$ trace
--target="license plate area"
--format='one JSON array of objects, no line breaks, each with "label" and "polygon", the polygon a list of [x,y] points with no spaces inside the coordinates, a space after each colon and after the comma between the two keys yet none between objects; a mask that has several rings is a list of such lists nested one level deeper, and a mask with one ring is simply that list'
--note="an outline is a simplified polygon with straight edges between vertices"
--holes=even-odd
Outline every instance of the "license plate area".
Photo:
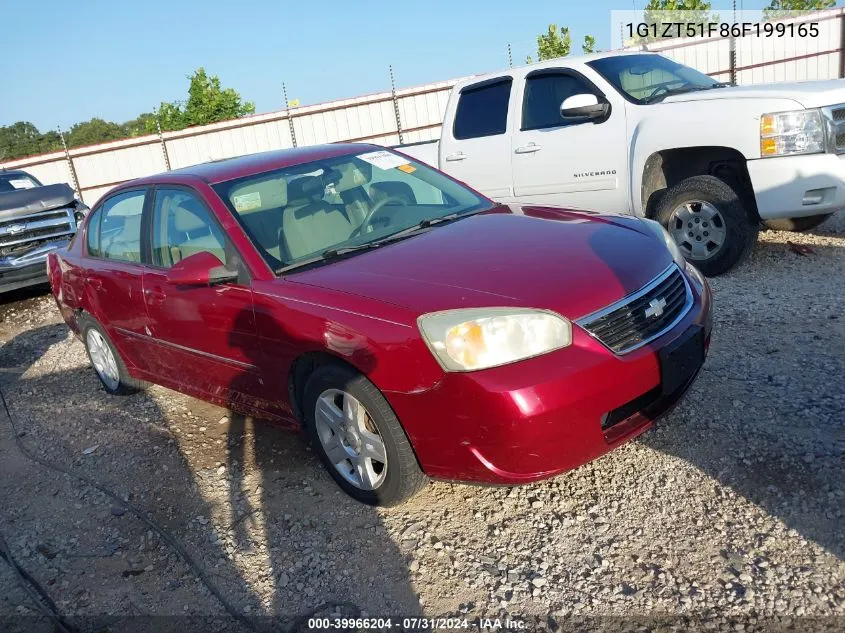
[{"label": "license plate area", "polygon": [[668,396],[673,394],[684,386],[695,374],[703,363],[705,358],[705,339],[703,326],[694,325],[687,329],[679,338],[660,350],[658,354],[661,377],[661,383],[663,395]]}]

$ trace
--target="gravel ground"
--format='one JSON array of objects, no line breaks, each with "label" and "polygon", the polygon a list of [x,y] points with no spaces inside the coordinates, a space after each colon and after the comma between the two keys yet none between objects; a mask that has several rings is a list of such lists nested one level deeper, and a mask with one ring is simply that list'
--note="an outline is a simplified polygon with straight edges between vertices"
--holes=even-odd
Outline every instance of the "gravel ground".
[{"label": "gravel ground", "polygon": [[[761,630],[792,623],[793,630],[845,630],[845,475],[845,275],[845,214],[808,234],[764,233],[749,263],[714,281],[716,321],[710,357],[686,400],[650,433],[595,462],[547,482],[517,488],[488,488],[435,482],[407,505],[380,511],[354,503],[340,492],[299,436],[158,387],[124,399],[106,395],[89,367],[83,348],[60,322],[53,299],[35,292],[16,293],[0,304],[0,383],[25,445],[39,455],[91,476],[146,512],[190,553],[237,611],[249,616],[278,615],[276,624],[297,627],[308,614],[511,616],[553,630],[619,630],[623,618],[638,617],[647,630],[692,630],[702,621],[731,630]],[[0,531],[17,561],[44,585],[62,612],[71,615],[220,616],[224,608],[162,537],[97,489],[28,461],[17,449],[8,419],[0,425]],[[34,613],[34,608],[5,566],[0,564],[0,618]],[[158,619],[157,631],[169,623],[185,632],[184,620]],[[33,618],[19,630],[52,630]],[[788,242],[813,249],[799,255]],[[208,631],[230,626],[216,620]]]}]

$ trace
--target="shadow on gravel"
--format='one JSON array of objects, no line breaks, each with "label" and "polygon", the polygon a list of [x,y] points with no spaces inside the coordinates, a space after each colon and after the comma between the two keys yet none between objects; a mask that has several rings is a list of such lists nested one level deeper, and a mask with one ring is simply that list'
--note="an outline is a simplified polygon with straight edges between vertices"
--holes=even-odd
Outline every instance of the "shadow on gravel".
[{"label": "shadow on gravel", "polygon": [[[13,441],[8,419],[0,422],[0,480],[25,482],[19,490],[0,493],[2,507],[16,506],[14,514],[0,513],[0,530],[25,568],[42,581],[56,603],[74,619],[80,614],[107,613],[96,621],[86,616],[75,620],[85,629],[105,625],[121,631],[185,632],[199,625],[207,631],[257,631],[304,630],[309,615],[356,615],[363,609],[376,616],[388,612],[415,614],[420,607],[409,580],[407,566],[374,510],[343,496],[295,434],[231,413],[228,434],[228,473],[219,479],[227,485],[230,521],[215,526],[216,500],[204,498],[188,453],[196,450],[201,441],[174,436],[170,429],[182,422],[165,414],[145,392],[124,398],[106,395],[90,366],[66,369],[59,353],[54,371],[43,366],[25,376],[29,368],[69,334],[65,324],[42,327],[21,333],[0,348],[0,384],[27,446],[36,454],[91,477],[144,510],[188,550],[239,614],[249,613],[249,624],[233,620],[197,580],[197,576],[156,533],[126,510],[84,484],[23,459]],[[5,631],[36,631],[48,621],[22,618],[18,613],[0,613],[0,627]]]},{"label": "shadow on gravel", "polygon": [[[326,616],[335,613],[348,617],[421,614],[419,599],[411,584],[407,561],[383,526],[377,510],[354,500],[342,492],[307,445],[305,434],[283,428],[277,424],[235,412],[237,405],[231,405],[227,438],[227,464],[230,475],[229,505],[236,543],[246,551],[252,551],[259,540],[269,544],[268,569],[274,596],[271,610],[277,614]],[[299,349],[290,332],[265,313],[259,326],[262,344],[246,351],[256,367],[271,367],[278,363],[266,355],[274,355],[284,348]],[[256,379],[245,372],[231,381],[229,402],[247,401]],[[244,312],[235,319],[234,330],[242,331],[253,319],[253,314]],[[307,624],[301,616],[297,626]]]}]

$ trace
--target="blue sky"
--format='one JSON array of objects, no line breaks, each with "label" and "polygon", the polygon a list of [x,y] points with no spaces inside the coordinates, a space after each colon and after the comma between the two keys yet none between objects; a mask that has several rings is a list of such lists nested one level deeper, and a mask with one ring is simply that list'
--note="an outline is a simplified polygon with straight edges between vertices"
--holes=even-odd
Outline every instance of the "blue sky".
[{"label": "blue sky", "polygon": [[[33,0],[7,3],[0,7],[4,51],[0,58],[0,125],[29,119],[43,130],[97,117],[122,122],[165,101],[186,98],[188,74],[201,65],[256,104],[258,113],[282,108],[281,83],[286,82],[289,96],[307,104],[389,89],[388,64],[393,64],[399,88],[506,67],[508,41],[513,45],[514,63],[522,63],[535,46],[536,36],[552,22],[571,27],[574,51],[587,33],[595,35],[600,49],[610,46],[610,10],[641,8],[647,0],[552,1],[548,0],[477,0],[373,2],[279,0],[203,1]],[[758,9],[768,4],[767,0],[741,0],[745,9]],[[724,10],[731,2],[715,0],[712,6]],[[62,39],[50,40],[51,23]]]}]

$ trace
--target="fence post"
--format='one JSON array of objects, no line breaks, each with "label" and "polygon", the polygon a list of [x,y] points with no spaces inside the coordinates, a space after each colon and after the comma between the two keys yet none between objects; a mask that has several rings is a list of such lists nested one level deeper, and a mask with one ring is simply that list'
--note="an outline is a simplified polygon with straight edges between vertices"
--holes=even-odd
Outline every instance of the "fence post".
[{"label": "fence post", "polygon": [[509,42],[507,45],[508,62],[509,68],[513,68],[512,56],[512,52],[511,45]]},{"label": "fence post", "polygon": [[839,18],[840,35],[839,48],[839,67],[838,78],[845,78],[845,13],[840,13]]},{"label": "fence post", "polygon": [[75,191],[80,200],[84,202],[75,167],[63,134],[61,127],[57,125],[57,130],[59,134],[69,168]]},{"label": "fence post", "polygon": [[394,75],[392,65],[389,65],[389,70],[391,85],[391,92],[393,103],[399,142],[400,145],[404,143],[399,106],[398,99],[396,95]]},{"label": "fence post", "polygon": [[165,141],[160,124],[157,108],[153,108],[153,113],[155,118],[157,131],[161,147],[162,153],[167,171],[171,171],[171,166],[167,149]]},{"label": "fence post", "polygon": [[[736,63],[736,39],[732,33],[729,41],[730,43],[730,83],[735,86],[737,82],[736,73],[737,64]],[[734,0],[733,3],[733,23],[736,24],[736,1]]]},{"label": "fence post", "polygon": [[289,126],[289,131],[293,148],[297,148],[297,142],[295,133],[295,129],[290,111],[289,101],[286,90],[286,86],[284,81],[282,86],[283,90],[283,96],[285,104],[286,111],[286,115],[288,120]]}]

